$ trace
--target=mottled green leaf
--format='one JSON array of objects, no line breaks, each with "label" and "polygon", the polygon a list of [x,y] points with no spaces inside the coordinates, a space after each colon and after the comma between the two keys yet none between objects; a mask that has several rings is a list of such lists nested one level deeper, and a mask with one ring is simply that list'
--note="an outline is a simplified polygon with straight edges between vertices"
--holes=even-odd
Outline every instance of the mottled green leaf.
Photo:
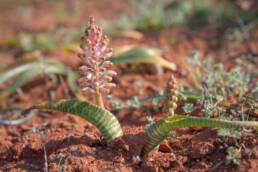
[{"label": "mottled green leaf", "polygon": [[95,125],[102,133],[107,142],[108,145],[111,145],[114,139],[123,135],[123,133],[119,122],[115,116],[110,112],[95,105],[91,104],[87,102],[75,100],[58,100],[60,101],[46,102],[33,106],[28,110],[35,109],[50,109],[73,114],[81,117],[85,119]]},{"label": "mottled green leaf", "polygon": [[145,133],[147,137],[147,142],[142,150],[141,155],[141,157],[146,157],[150,151],[151,152],[157,146],[165,139],[169,136],[171,130],[174,130],[178,128],[191,127],[204,127],[225,128],[234,128],[253,127],[258,128],[258,122],[250,121],[230,121],[214,119],[198,117],[184,116],[179,115],[168,118],[160,120],[145,128]]}]

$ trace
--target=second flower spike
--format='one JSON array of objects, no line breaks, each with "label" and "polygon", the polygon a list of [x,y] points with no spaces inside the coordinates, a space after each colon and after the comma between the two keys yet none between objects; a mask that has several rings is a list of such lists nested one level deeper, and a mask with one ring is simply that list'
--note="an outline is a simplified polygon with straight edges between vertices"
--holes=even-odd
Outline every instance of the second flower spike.
[{"label": "second flower spike", "polygon": [[171,75],[171,76],[168,81],[167,83],[166,90],[166,103],[163,109],[163,112],[166,117],[170,117],[174,116],[174,112],[177,107],[178,95],[178,85],[175,77],[173,76],[175,75]]}]

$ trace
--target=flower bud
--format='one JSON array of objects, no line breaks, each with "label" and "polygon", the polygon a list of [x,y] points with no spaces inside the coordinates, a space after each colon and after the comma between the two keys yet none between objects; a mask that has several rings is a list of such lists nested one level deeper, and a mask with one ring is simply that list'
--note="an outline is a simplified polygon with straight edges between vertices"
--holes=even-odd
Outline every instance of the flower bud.
[{"label": "flower bud", "polygon": [[106,82],[108,82],[112,81],[112,77],[105,75],[107,76],[104,76],[102,80]]},{"label": "flower bud", "polygon": [[86,87],[82,89],[82,91],[87,92],[95,93],[95,90],[89,87]]},{"label": "flower bud", "polygon": [[109,68],[113,65],[112,62],[108,61],[106,61],[102,64],[103,67],[108,68]]},{"label": "flower bud", "polygon": [[93,74],[90,72],[89,71],[86,75],[86,79],[88,80],[92,80],[93,78]]},{"label": "flower bud", "polygon": [[111,90],[103,87],[101,89],[100,87],[100,91],[104,93],[104,94],[108,94],[110,91]]},{"label": "flower bud", "polygon": [[111,88],[116,87],[116,84],[112,83],[106,83],[105,86],[107,88]]},{"label": "flower bud", "polygon": [[179,99],[175,96],[172,96],[171,100],[174,102],[177,102],[178,100]]},{"label": "flower bud", "polygon": [[86,75],[88,71],[88,67],[87,67],[84,65],[85,66],[81,66],[79,69],[79,73],[82,75]]},{"label": "flower bud", "polygon": [[108,76],[113,77],[117,75],[117,73],[116,72],[112,70],[108,70],[106,73]]}]

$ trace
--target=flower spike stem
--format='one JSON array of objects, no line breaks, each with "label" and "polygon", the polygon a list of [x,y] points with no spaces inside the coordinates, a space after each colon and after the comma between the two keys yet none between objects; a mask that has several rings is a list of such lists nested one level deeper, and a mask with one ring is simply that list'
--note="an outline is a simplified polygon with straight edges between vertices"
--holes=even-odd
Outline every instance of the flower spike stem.
[{"label": "flower spike stem", "polygon": [[99,106],[104,109],[105,109],[103,101],[102,96],[99,89],[99,86],[96,86],[95,89],[95,96],[98,107]]}]

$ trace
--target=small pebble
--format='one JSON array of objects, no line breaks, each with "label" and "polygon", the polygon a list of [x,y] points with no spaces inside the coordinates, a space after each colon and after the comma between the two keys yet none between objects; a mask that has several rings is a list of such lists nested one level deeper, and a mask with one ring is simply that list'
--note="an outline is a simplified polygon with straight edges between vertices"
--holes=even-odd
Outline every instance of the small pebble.
[{"label": "small pebble", "polygon": [[32,133],[36,133],[36,128],[35,127],[31,127],[30,129]]},{"label": "small pebble", "polygon": [[128,145],[124,145],[123,148],[124,151],[129,152],[129,146]]},{"label": "small pebble", "polygon": [[62,165],[61,168],[62,172],[63,171],[67,169],[67,166],[66,165]]},{"label": "small pebble", "polygon": [[74,156],[78,155],[77,154],[80,149],[80,147],[78,147],[70,153]]},{"label": "small pebble", "polygon": [[136,161],[138,162],[142,161],[141,160],[139,156],[136,156]]},{"label": "small pebble", "polygon": [[56,158],[57,162],[58,161],[62,158],[63,158],[61,154],[58,154]]},{"label": "small pebble", "polygon": [[159,151],[166,153],[171,153],[172,151],[172,150],[167,141],[168,140],[164,140],[160,145],[159,147]]}]

